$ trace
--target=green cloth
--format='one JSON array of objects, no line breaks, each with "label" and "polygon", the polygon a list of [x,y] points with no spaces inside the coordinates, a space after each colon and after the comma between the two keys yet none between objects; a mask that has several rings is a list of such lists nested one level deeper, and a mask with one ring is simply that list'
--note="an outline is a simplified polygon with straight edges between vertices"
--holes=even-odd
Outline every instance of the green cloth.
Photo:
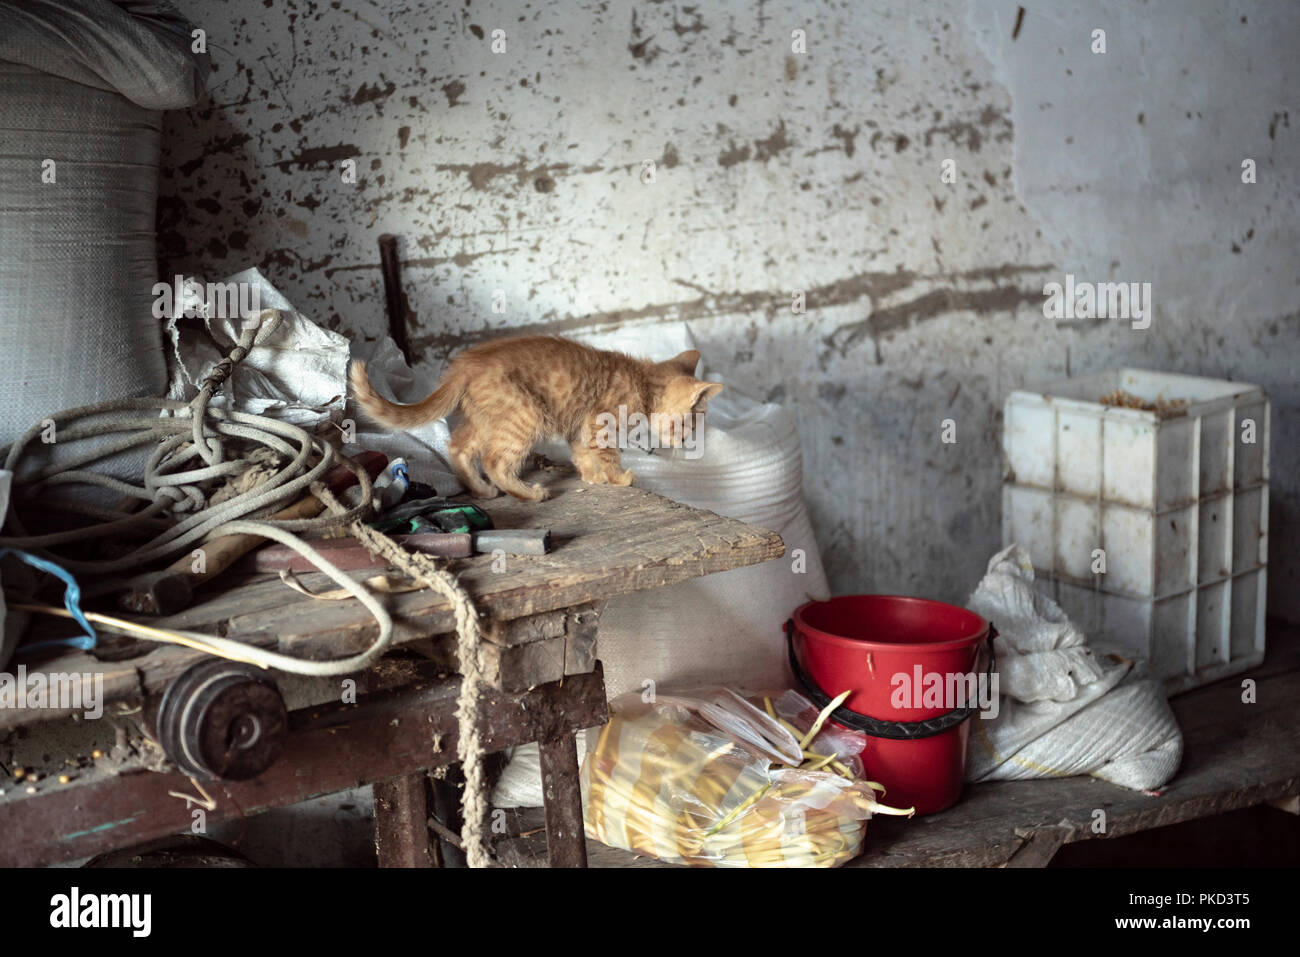
[{"label": "green cloth", "polygon": [[478,506],[462,502],[456,502],[443,498],[430,498],[402,502],[383,516],[367,524],[379,531],[388,534],[408,534],[432,532],[460,533],[493,528],[492,518]]}]

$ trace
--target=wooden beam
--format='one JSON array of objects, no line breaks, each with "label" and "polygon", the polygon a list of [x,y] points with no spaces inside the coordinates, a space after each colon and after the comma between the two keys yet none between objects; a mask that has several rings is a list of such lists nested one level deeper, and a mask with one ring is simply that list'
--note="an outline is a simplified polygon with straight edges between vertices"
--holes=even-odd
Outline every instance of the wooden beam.
[{"label": "wooden beam", "polygon": [[407,774],[373,785],[376,848],[379,866],[383,868],[431,868],[435,866],[427,825],[428,810],[425,789],[426,773],[421,771]]},{"label": "wooden beam", "polygon": [[[193,828],[197,807],[203,825],[259,813],[330,793],[456,762],[458,677],[450,677],[360,697],[355,705],[335,704],[293,712],[284,754],[266,773],[250,781],[196,785],[178,773],[155,773],[142,766],[137,774],[96,766],[65,785],[54,784],[32,796],[15,787],[0,797],[0,866],[35,866],[76,859]],[[590,674],[574,676],[518,694],[489,690],[482,701],[480,729],[487,752],[534,741],[549,740],[606,722],[608,714],[600,666]]]},{"label": "wooden beam", "polygon": [[587,866],[586,844],[575,741],[572,733],[539,742],[540,762],[545,811],[548,858],[551,868],[582,868]]},{"label": "wooden beam", "polygon": [[[551,611],[503,622],[493,622],[484,632],[479,658],[482,677],[487,686],[507,691],[522,691],[539,684],[560,680],[566,675],[589,673],[595,665],[599,611],[595,602],[573,608]],[[421,651],[450,671],[459,671],[456,635],[440,635],[421,644]]]}]

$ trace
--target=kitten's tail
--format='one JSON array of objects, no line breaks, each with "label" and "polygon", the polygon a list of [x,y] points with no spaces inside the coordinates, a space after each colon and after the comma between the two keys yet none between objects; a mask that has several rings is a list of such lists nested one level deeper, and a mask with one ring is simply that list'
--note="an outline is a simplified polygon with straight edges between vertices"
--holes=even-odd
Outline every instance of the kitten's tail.
[{"label": "kitten's tail", "polygon": [[349,374],[354,396],[364,412],[373,420],[383,425],[400,429],[408,429],[444,418],[456,408],[465,392],[464,377],[454,370],[448,373],[435,391],[420,402],[409,405],[395,403],[379,395],[372,387],[362,361],[353,361]]}]

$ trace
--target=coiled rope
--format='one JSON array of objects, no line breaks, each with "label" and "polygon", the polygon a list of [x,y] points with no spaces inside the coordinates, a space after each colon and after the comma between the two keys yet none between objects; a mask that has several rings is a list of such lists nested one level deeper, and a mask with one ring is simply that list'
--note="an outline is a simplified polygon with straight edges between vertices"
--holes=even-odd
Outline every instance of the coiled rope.
[{"label": "coiled rope", "polygon": [[[49,489],[70,485],[95,486],[148,503],[130,515],[75,502],[60,502],[63,507],[101,520],[84,528],[39,535],[29,534],[12,507],[0,546],[38,554],[80,575],[112,575],[177,557],[197,544],[231,534],[252,534],[289,546],[361,602],[379,623],[378,637],[365,651],[338,659],[310,661],[218,636],[178,630],[170,633],[207,652],[299,675],[332,676],[365,670],[392,644],[393,622],[387,611],[362,584],[347,576],[296,533],[345,529],[414,580],[448,598],[455,615],[462,682],[458,704],[458,752],[465,774],[463,845],[471,868],[490,862],[481,830],[486,808],[482,746],[478,722],[481,679],[477,655],[481,637],[478,615],[468,594],[453,576],[424,555],[414,555],[363,522],[371,508],[372,482],[363,468],[302,428],[267,417],[210,407],[211,399],[251,349],[273,335],[282,321],[279,311],[266,310],[243,328],[232,350],[207,373],[194,400],[124,399],[64,410],[37,424],[0,452],[4,468],[15,474],[15,495],[31,501]],[[74,560],[48,552],[53,546],[117,537],[166,523],[165,529],[116,559]],[[23,475],[18,471],[31,444],[48,434],[51,424],[58,445],[124,433],[121,437]],[[153,444],[139,486],[86,468],[92,463],[148,444]],[[339,462],[355,473],[361,491],[358,506],[342,506],[319,480]],[[308,490],[326,506],[320,517],[273,521],[266,517],[299,500]],[[226,481],[219,494],[207,494],[201,484]],[[256,485],[241,479],[253,466],[261,472]],[[244,449],[237,455],[226,446],[237,441]]]}]

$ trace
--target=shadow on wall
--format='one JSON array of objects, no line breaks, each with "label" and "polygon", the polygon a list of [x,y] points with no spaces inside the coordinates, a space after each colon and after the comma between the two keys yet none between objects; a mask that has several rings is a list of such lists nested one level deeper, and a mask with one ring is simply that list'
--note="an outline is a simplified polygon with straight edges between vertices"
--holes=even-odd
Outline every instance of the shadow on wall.
[{"label": "shadow on wall", "polygon": [[[196,275],[207,281],[218,281],[253,264],[270,276],[276,276],[285,264],[285,253],[268,248],[278,239],[278,230],[259,217],[269,192],[261,180],[260,163],[247,148],[251,137],[233,126],[223,107],[213,104],[210,99],[187,115],[167,114],[157,213],[159,275],[168,282],[178,273]],[[171,154],[178,123],[203,131],[204,147],[196,157],[177,163]],[[209,274],[215,268],[221,275]]]}]

